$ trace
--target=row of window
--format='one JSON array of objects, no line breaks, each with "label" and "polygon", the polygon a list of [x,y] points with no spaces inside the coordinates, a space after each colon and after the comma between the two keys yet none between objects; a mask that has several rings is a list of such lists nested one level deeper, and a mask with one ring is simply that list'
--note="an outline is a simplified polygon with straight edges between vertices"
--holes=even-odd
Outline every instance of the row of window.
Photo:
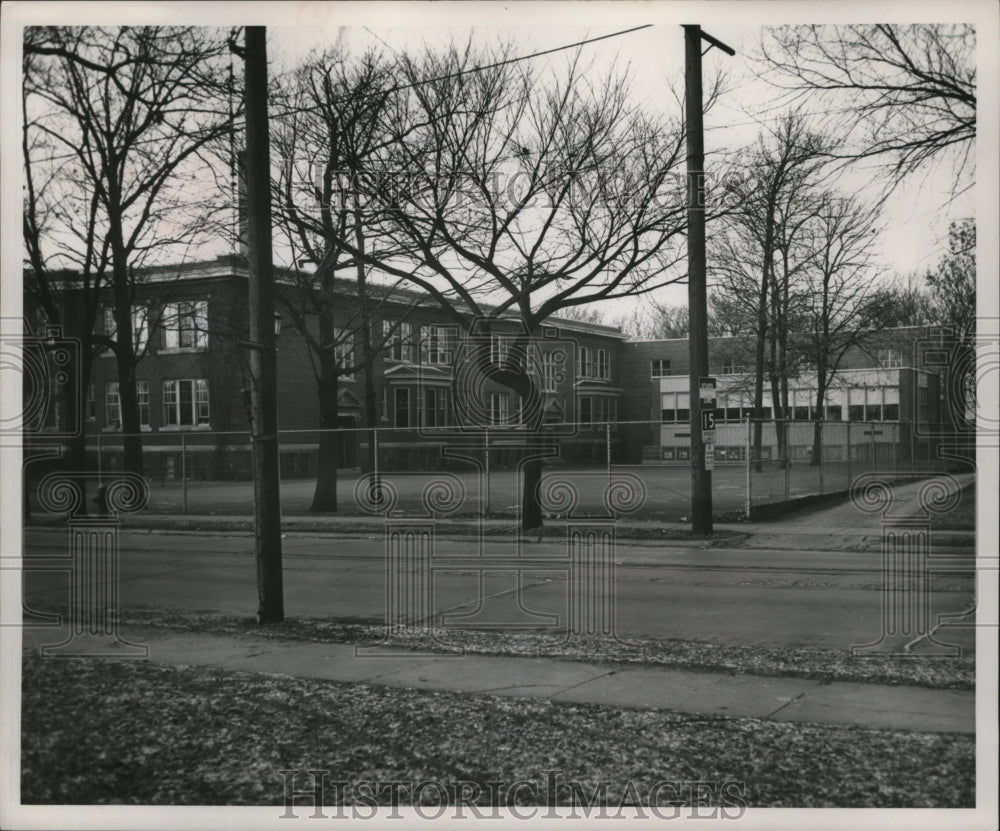
[{"label": "row of window", "polygon": [[[208,425],[210,420],[209,391],[207,379],[180,379],[163,381],[161,386],[162,426],[191,426]],[[118,382],[108,382],[105,386],[105,422],[107,427],[120,429],[122,424],[121,401]],[[149,428],[150,424],[150,382],[145,380],[136,381],[136,387],[140,426]],[[96,420],[96,406],[94,384],[88,388],[87,415],[88,420]]]},{"label": "row of window", "polygon": [[[902,351],[898,349],[887,348],[877,350],[876,361],[878,367],[886,369],[903,367]],[[667,359],[652,359],[650,369],[651,378],[659,378],[671,376],[671,362]],[[731,359],[724,359],[721,363],[721,375],[741,375],[747,372],[746,366]],[[805,370],[815,370],[815,366],[806,366]]]},{"label": "row of window", "polygon": [[[850,405],[847,409],[847,421],[899,421],[899,404],[872,404],[870,405]],[[755,416],[752,408],[737,408],[715,409],[715,422],[734,422],[741,421],[748,416],[752,418],[757,417],[767,420],[772,419],[772,407],[761,407],[761,416]],[[661,421],[665,423],[687,423],[690,419],[690,410],[681,408],[661,409]],[[792,408],[787,417],[791,420],[805,421],[812,420],[818,413],[817,408],[812,406],[797,406]],[[826,421],[843,421],[843,407],[839,405],[832,405],[824,408],[823,416]]]},{"label": "row of window", "polygon": [[[384,388],[382,400],[382,418],[398,428],[431,427],[447,427],[454,423],[449,389],[430,387],[415,390],[408,387]],[[523,424],[523,403],[520,396],[516,396],[517,406],[512,407],[515,396],[507,392],[494,392],[490,394],[488,420],[489,426],[510,426]],[[583,424],[593,424],[617,421],[617,399],[605,396],[580,396],[579,422]],[[551,422],[551,413],[546,420]]]},{"label": "row of window", "polygon": [[[138,353],[143,351],[149,343],[150,331],[154,330],[154,344],[161,349],[205,349],[208,343],[207,301],[181,301],[173,303],[166,303],[159,307],[159,317],[155,318],[155,312],[152,306],[137,306],[132,309],[131,316],[134,349]],[[113,338],[118,331],[113,308],[104,308],[101,334]]]},{"label": "row of window", "polygon": [[[435,325],[415,327],[408,322],[385,319],[383,323],[383,336],[389,359],[401,361],[416,362],[418,354],[421,363],[435,365],[450,365],[453,360],[459,329],[455,326]],[[610,349],[581,346],[577,348],[577,377],[610,380]],[[557,350],[543,352],[541,356],[543,387],[544,391],[555,391],[562,375],[563,354]],[[490,361],[495,366],[501,366],[505,364],[515,343],[514,336],[492,335],[490,339]],[[525,362],[521,360],[519,364],[522,368]]]}]

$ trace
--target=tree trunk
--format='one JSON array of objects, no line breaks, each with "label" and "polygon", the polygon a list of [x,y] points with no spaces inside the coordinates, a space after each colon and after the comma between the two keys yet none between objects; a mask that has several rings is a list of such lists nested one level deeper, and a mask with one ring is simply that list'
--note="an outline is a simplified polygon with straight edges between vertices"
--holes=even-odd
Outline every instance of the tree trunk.
[{"label": "tree trunk", "polygon": [[135,375],[135,359],[132,328],[132,299],[130,293],[126,251],[122,235],[120,217],[112,217],[109,234],[112,241],[114,314],[116,325],[116,347],[114,351],[116,359],[123,445],[123,470],[142,476],[143,472],[142,441]]},{"label": "tree trunk", "polygon": [[755,365],[754,398],[753,404],[755,417],[752,454],[754,471],[761,472],[763,468],[762,459],[763,398],[765,353],[767,320],[767,286],[766,267],[758,298],[759,301],[755,350]]},{"label": "tree trunk", "polygon": [[827,383],[826,378],[827,373],[825,365],[819,364],[817,368],[818,377],[815,413],[814,414],[814,423],[813,446],[810,464],[814,466],[820,466],[822,457],[822,432],[823,410]]},{"label": "tree trunk", "polygon": [[[522,533],[534,531],[541,533],[544,527],[540,496],[540,488],[543,471],[543,464],[541,459],[530,459],[523,466],[523,486],[521,512],[521,529]],[[543,437],[537,429],[529,437],[529,456],[541,450],[543,446]]]},{"label": "tree trunk", "polygon": [[313,499],[309,509],[311,513],[336,512],[338,508],[337,486],[338,482],[338,468],[340,464],[340,433],[331,431],[339,426],[339,377],[331,347],[320,355],[320,377],[318,381],[318,392],[320,408],[319,420],[322,430],[319,441],[317,479]]}]

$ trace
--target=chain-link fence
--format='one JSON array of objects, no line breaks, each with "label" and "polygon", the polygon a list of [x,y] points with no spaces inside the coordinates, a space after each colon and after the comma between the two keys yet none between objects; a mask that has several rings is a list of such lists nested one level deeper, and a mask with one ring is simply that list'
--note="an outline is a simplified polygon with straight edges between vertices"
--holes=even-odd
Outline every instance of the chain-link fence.
[{"label": "chain-link fence", "polygon": [[[435,515],[435,507],[424,487],[431,481],[441,482],[452,516],[518,517],[522,506],[523,468],[527,457],[541,458],[543,471],[539,494],[545,515],[608,516],[609,489],[622,486],[631,494],[629,515],[635,519],[686,520],[690,509],[690,425],[645,421],[543,426],[538,436],[513,426],[464,431],[453,428],[389,428],[280,431],[279,435],[282,512],[289,516],[309,513]],[[893,422],[744,421],[716,423],[712,471],[713,510],[719,520],[753,516],[753,509],[814,495],[844,492],[857,475],[876,470],[888,478],[930,474],[947,466],[936,453],[941,429]],[[150,485],[148,512],[201,515],[250,515],[253,510],[251,434],[192,430],[142,433],[144,474]],[[123,467],[122,433],[108,432],[87,436],[87,466],[98,478],[111,480]],[[26,495],[32,508],[37,510],[37,481],[58,462],[26,466]],[[559,482],[570,476],[578,496],[571,506],[560,501]]]}]

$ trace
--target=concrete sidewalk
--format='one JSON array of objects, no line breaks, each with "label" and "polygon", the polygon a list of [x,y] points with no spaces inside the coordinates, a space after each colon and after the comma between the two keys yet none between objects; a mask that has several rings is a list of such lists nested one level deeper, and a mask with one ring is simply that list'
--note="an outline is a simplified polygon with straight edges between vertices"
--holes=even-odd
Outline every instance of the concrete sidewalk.
[{"label": "concrete sidewalk", "polygon": [[[778,722],[818,723],[925,732],[975,733],[975,692],[844,682],[825,682],[799,678],[697,672],[651,666],[610,665],[543,658],[471,655],[438,655],[348,644],[304,642],[247,636],[224,636],[153,627],[129,627],[125,636],[131,642],[149,645],[149,660],[166,665],[212,666],[224,669],[342,682],[505,696],[514,696],[622,707],[766,719]],[[24,648],[36,648],[45,638],[38,630],[24,629]]]}]

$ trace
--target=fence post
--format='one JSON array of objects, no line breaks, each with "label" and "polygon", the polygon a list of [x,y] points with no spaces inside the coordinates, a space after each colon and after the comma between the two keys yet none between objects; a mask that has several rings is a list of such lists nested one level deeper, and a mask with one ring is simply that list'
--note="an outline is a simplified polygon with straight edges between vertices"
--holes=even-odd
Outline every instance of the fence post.
[{"label": "fence post", "polygon": [[745,415],[745,518],[749,521],[751,510],[751,429],[750,414]]},{"label": "fence post", "polygon": [[381,485],[379,475],[379,459],[378,436],[378,427],[372,428],[373,458],[373,479],[374,491],[373,495],[376,507],[375,515],[378,515],[381,498]]},{"label": "fence post", "polygon": [[182,486],[183,502],[182,513],[186,516],[188,507],[187,482],[186,459],[186,436],[181,432],[181,466]]},{"label": "fence post", "polygon": [[892,424],[892,441],[891,445],[892,449],[893,473],[894,481],[897,475],[898,438],[897,424]]},{"label": "fence post", "polygon": [[611,448],[611,439],[610,420],[606,424],[606,456],[608,483],[609,489],[612,482],[612,471]]},{"label": "fence post", "polygon": [[487,517],[491,511],[490,493],[491,489],[490,474],[490,458],[489,431],[488,427],[485,427],[485,439],[484,454],[485,468],[484,472],[485,476],[484,489],[485,487],[484,502],[484,512]]},{"label": "fence post", "polygon": [[783,465],[784,471],[784,501],[788,502],[790,494],[790,467],[789,438],[788,422],[785,419],[780,421],[783,437],[782,441],[784,453]]},{"label": "fence post", "polygon": [[823,461],[825,445],[824,429],[824,420],[818,421],[819,429],[819,440],[817,449],[819,452],[819,490],[821,495],[825,494],[824,483],[824,463]]},{"label": "fence post", "polygon": [[847,486],[849,490],[852,485],[852,456],[851,433],[852,422],[848,421],[846,424],[846,431],[847,435],[846,442],[847,466]]}]

